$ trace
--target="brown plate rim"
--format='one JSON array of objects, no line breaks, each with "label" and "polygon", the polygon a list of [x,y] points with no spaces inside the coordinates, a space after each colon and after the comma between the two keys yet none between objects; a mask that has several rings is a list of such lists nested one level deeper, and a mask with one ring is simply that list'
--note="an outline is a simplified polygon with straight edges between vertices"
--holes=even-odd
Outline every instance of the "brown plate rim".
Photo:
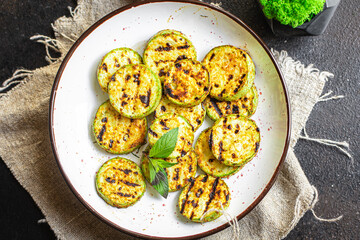
[{"label": "brown plate rim", "polygon": [[84,200],[71,183],[70,180],[64,171],[58,157],[55,141],[53,124],[54,120],[54,104],[59,83],[63,72],[72,55],[85,38],[98,27],[106,21],[114,16],[132,8],[148,4],[168,2],[174,2],[191,4],[204,6],[221,13],[230,18],[249,32],[260,44],[264,49],[272,61],[280,77],[286,99],[287,115],[288,117],[287,132],[284,149],[279,163],[273,175],[268,183],[261,193],[248,208],[237,216],[237,220],[239,220],[249,213],[264,197],[268,192],[274,183],[279,173],[287,154],[289,146],[291,133],[291,125],[290,102],[286,85],[282,74],[278,65],[269,49],[262,39],[248,26],[237,17],[234,15],[220,8],[214,6],[210,4],[193,0],[176,0],[174,1],[150,0],[145,1],[135,2],[118,9],[110,13],[99,20],[85,31],[69,50],[62,63],[58,71],[52,88],[49,107],[49,126],[50,140],[53,153],[58,166],[67,184],[73,193],[90,212],[103,221],[116,229],[133,236],[146,239],[179,239],[183,240],[188,239],[194,239],[208,236],[224,229],[230,226],[228,222],[211,230],[198,234],[182,237],[167,237],[169,238],[151,236],[132,231],[124,228],[107,219],[94,209],[88,202]]}]

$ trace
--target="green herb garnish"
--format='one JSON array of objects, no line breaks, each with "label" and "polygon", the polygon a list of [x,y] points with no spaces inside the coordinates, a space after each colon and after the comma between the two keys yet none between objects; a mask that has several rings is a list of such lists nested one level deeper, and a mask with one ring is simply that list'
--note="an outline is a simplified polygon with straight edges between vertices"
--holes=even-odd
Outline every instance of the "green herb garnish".
[{"label": "green herb garnish", "polygon": [[178,128],[174,128],[160,137],[160,138],[153,146],[150,150],[148,158],[149,160],[149,168],[150,182],[153,187],[165,198],[167,198],[169,190],[167,175],[165,169],[165,168],[172,167],[178,163],[170,163],[160,158],[167,158],[174,150],[177,142],[178,132]]}]

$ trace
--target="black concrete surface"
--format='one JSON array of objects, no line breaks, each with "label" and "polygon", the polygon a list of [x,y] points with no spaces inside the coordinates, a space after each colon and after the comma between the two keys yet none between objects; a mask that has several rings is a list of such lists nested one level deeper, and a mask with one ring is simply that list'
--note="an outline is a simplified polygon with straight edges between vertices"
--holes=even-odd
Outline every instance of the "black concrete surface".
[{"label": "black concrete surface", "polygon": [[[309,211],[286,239],[360,239],[360,190],[359,166],[360,152],[360,29],[360,8],[358,0],[343,0],[324,34],[316,37],[309,36],[305,37],[285,38],[274,36],[267,25],[257,5],[255,0],[223,0],[222,7],[239,17],[264,39],[270,48],[288,51],[289,55],[307,65],[313,63],[317,68],[334,73],[335,77],[327,83],[324,92],[331,90],[337,95],[345,95],[344,99],[318,103],[315,107],[307,123],[307,130],[310,136],[341,141],[345,140],[349,142],[354,161],[353,165],[340,150],[308,141],[300,140],[296,146],[295,151],[304,170],[310,181],[319,190],[319,201],[315,208],[316,213],[321,217],[328,218],[344,215],[343,219],[335,223],[318,222]],[[0,0],[0,84],[11,75],[19,67],[32,69],[46,65],[44,47],[40,44],[30,41],[29,37],[37,33],[52,36],[50,23],[62,15],[70,15],[66,6],[76,6],[75,1],[69,0]],[[38,220],[44,217],[28,193],[20,186],[4,163],[0,161],[0,239],[55,239],[54,234],[46,223],[38,224]]]}]

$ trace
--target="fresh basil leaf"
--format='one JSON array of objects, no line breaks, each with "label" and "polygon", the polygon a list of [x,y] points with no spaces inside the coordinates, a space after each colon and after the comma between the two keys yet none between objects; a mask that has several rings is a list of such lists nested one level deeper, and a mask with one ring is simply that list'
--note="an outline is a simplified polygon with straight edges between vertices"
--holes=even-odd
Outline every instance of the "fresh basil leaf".
[{"label": "fresh basil leaf", "polygon": [[150,158],[148,158],[149,160],[149,168],[150,182],[153,182],[155,178],[156,172],[156,170]]},{"label": "fresh basil leaf", "polygon": [[153,164],[159,166],[161,168],[168,168],[173,166],[179,163],[176,163],[178,162],[172,163],[168,162],[162,159],[151,158],[153,159],[151,159],[153,163]]},{"label": "fresh basil leaf", "polygon": [[150,150],[149,155],[149,157],[158,158],[166,158],[172,153],[175,148],[177,140],[179,127],[172,129],[160,137],[160,138],[153,146]]},{"label": "fresh basil leaf", "polygon": [[161,170],[156,173],[154,181],[153,180],[151,184],[153,185],[153,186],[160,194],[162,196],[165,198],[167,198],[169,191],[169,187],[168,182],[167,175],[164,169],[159,169]]}]

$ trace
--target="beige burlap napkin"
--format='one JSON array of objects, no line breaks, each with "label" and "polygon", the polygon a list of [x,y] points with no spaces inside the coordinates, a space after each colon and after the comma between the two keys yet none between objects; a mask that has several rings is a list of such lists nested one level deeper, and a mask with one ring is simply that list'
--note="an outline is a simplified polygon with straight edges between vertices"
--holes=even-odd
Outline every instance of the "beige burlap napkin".
[{"label": "beige burlap napkin", "polygon": [[[62,58],[54,59],[48,54],[50,65],[31,71],[18,72],[14,78],[21,76],[27,76],[24,81],[0,98],[0,155],[22,186],[29,192],[45,216],[46,220],[60,239],[131,239],[131,237],[110,227],[91,214],[75,197],[66,184],[56,164],[50,145],[48,129],[48,110],[51,88]],[[273,52],[284,74],[291,99],[292,115],[292,131],[291,146],[283,167],[274,185],[267,195],[253,211],[239,221],[240,229],[240,239],[280,239],[286,236],[293,228],[306,211],[312,208],[316,201],[315,190],[310,184],[293,152],[293,148],[306,121],[313,107],[318,100],[327,79],[332,74],[325,72],[320,72],[311,66],[307,67],[287,56],[286,52]],[[61,17],[53,24],[56,40],[41,36],[37,36],[33,38],[58,51],[64,56],[75,40],[92,24],[107,13],[128,3],[130,1],[92,0],[79,0],[77,9],[71,11],[71,17]],[[208,237],[206,239],[232,239],[232,229],[228,228],[221,232]]]}]

